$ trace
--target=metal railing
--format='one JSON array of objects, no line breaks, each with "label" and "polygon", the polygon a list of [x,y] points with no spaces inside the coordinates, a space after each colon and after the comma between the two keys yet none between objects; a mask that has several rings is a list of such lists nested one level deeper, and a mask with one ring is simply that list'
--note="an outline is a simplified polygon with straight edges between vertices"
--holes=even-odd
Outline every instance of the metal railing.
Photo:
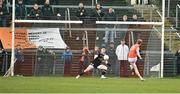
[{"label": "metal railing", "polygon": [[[70,18],[70,11],[68,7],[67,9],[67,13],[68,21],[72,20]],[[72,33],[70,29],[69,31],[70,38],[71,36],[72,38]],[[71,28],[71,23],[68,23],[69,27],[70,28]]]},{"label": "metal railing", "polygon": [[[158,15],[162,18],[162,13],[158,10],[156,9],[155,5],[152,4],[152,7],[155,9],[157,10],[155,10]],[[152,13],[151,12],[151,14],[152,14]],[[152,20],[152,17],[151,18]]]},{"label": "metal railing", "polygon": [[[124,9],[128,10],[126,9],[130,10],[137,9],[141,9],[141,11],[142,9],[141,14],[143,18],[143,13],[144,11],[142,10],[148,10],[146,9],[150,10],[154,10],[158,8],[154,7],[150,7],[138,6],[113,6],[111,7],[114,9]],[[51,5],[51,6],[54,12],[55,7],[56,8],[61,8],[68,9],[66,8],[73,9],[78,8],[78,5]],[[32,5],[25,5],[26,10],[28,9],[26,8],[31,8],[34,6]],[[95,7],[93,6],[84,6],[85,8],[92,9]],[[106,9],[110,7],[112,6],[109,6],[101,6],[105,9]],[[11,8],[11,5],[7,5],[7,7]],[[39,5],[40,8],[44,6],[43,5]]]},{"label": "metal railing", "polygon": [[180,7],[179,3],[178,5],[177,3],[176,10],[176,28],[178,28],[178,15]]},{"label": "metal railing", "polygon": [[[10,67],[6,72],[3,77],[7,77],[10,76],[12,71],[14,71],[14,66],[11,65]],[[15,59],[13,63],[16,63],[17,59]]]},{"label": "metal railing", "polygon": [[180,39],[180,34],[176,32],[177,35]]},{"label": "metal railing", "polygon": [[86,30],[85,29],[83,36],[83,47],[85,47],[89,48],[89,47],[88,34]]}]

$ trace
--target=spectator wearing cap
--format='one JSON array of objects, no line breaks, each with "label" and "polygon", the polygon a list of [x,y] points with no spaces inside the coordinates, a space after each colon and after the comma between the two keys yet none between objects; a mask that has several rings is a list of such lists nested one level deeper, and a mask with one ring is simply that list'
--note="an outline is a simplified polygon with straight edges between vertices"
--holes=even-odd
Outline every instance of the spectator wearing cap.
[{"label": "spectator wearing cap", "polygon": [[23,0],[18,0],[18,3],[16,5],[16,19],[25,19],[26,13],[25,5],[23,4]]},{"label": "spectator wearing cap", "polygon": [[4,0],[0,0],[0,27],[3,27],[7,26],[7,21],[8,11],[6,6],[5,5]]},{"label": "spectator wearing cap", "polygon": [[42,15],[41,10],[40,11],[39,7],[37,3],[34,3],[33,7],[30,12],[28,16],[29,16],[30,19],[39,20]]},{"label": "spectator wearing cap", "polygon": [[73,55],[73,54],[69,47],[66,47],[65,51],[63,52],[62,57],[61,57],[64,63],[64,73],[65,75],[69,75],[70,73],[71,66]]},{"label": "spectator wearing cap", "polygon": [[117,75],[120,75],[120,67],[124,67],[124,72],[125,76],[129,75],[127,74],[128,62],[127,63],[128,58],[129,48],[125,43],[125,40],[121,40],[121,44],[117,46],[116,51],[117,52],[115,52],[118,59],[118,65],[116,71],[117,71]]},{"label": "spectator wearing cap", "polygon": [[49,0],[46,0],[44,6],[42,8],[42,13],[43,19],[47,20],[52,19],[52,17],[54,13],[53,14],[53,10],[50,4]]}]

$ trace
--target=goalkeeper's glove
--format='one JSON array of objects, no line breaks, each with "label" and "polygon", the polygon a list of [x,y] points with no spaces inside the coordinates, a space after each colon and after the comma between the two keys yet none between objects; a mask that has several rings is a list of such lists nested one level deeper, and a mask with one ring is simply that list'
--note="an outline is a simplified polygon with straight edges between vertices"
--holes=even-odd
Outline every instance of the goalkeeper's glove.
[{"label": "goalkeeper's glove", "polygon": [[138,59],[143,60],[143,58],[141,57]]}]

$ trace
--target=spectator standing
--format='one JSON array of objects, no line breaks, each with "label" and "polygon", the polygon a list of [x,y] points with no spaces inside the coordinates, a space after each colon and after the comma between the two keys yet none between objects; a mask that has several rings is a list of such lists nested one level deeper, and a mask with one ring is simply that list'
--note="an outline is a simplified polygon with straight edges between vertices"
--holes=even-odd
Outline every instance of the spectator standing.
[{"label": "spectator standing", "polygon": [[15,50],[15,58],[17,59],[15,65],[15,73],[19,75],[22,75],[21,70],[22,64],[24,61],[24,55],[22,49],[20,45],[17,45],[16,49]]},{"label": "spectator standing", "polygon": [[62,53],[62,58],[64,62],[64,73],[65,75],[69,75],[70,73],[71,66],[73,54],[69,47],[66,47],[66,48],[63,54]]},{"label": "spectator standing", "polygon": [[[107,46],[108,43],[109,38],[110,40],[110,42],[114,42],[114,31],[115,33],[114,28],[115,28],[114,25],[110,24],[107,24],[105,30],[106,28],[105,34],[104,41]],[[116,15],[112,7],[111,6],[108,10],[108,13],[105,14],[104,19],[106,21],[116,21]]]},{"label": "spectator standing", "polygon": [[[94,21],[102,21],[105,14],[105,13],[104,9],[101,7],[100,3],[97,3],[94,10],[93,9],[91,15],[90,15],[92,20],[94,20]],[[98,40],[102,39],[102,38],[99,38],[101,35],[102,32],[101,31],[98,31],[96,32],[96,40],[97,40],[97,44],[98,44],[98,46],[101,46],[101,45],[99,45],[100,43],[98,43]],[[98,28],[101,28],[101,27],[104,28],[104,26],[103,27],[100,25],[95,26]],[[100,42],[100,41],[99,41]]]},{"label": "spectator standing", "polygon": [[177,69],[177,75],[180,75],[180,48],[179,51],[178,49],[175,55],[176,57]]},{"label": "spectator standing", "polygon": [[[87,15],[88,15],[84,7],[83,3],[79,3],[79,7],[76,12],[76,16],[79,20],[83,21],[82,25],[81,23],[81,28],[82,28],[86,27],[84,26],[84,22],[85,20]],[[75,36],[77,36],[76,39],[77,40],[79,40],[79,35],[81,34],[80,30],[77,35]]]},{"label": "spectator standing", "polygon": [[17,60],[17,62],[24,62],[24,55],[22,49],[20,45],[17,45],[17,48],[15,50],[15,56]]},{"label": "spectator standing", "polygon": [[48,69],[48,72],[46,72],[50,75],[54,73],[53,68],[54,70],[53,66],[54,67],[55,53],[54,51],[50,50],[46,50],[46,61]]},{"label": "spectator standing", "polygon": [[[127,69],[128,71],[128,61],[127,63],[128,57],[129,47],[125,44],[125,40],[121,40],[121,44],[117,46],[116,51],[116,55],[118,59],[117,68],[116,67],[117,73],[118,76],[119,74],[121,75],[126,74],[123,76],[127,76],[128,74]],[[120,69],[122,69],[119,67],[124,67],[123,70],[124,68],[124,73],[123,74],[120,74]]]},{"label": "spectator standing", "polygon": [[117,60],[115,51],[116,51],[115,47],[114,42],[112,42],[108,45],[110,46],[107,48],[107,54],[109,57],[109,63],[111,64],[111,68],[110,73],[112,74],[116,74],[116,65],[117,67],[116,63],[117,64],[116,60]]},{"label": "spectator standing", "polygon": [[[124,30],[120,32],[120,40],[121,40],[125,39],[127,31],[128,31],[129,25],[125,24],[120,24],[122,25],[118,25],[120,29],[121,28]],[[127,22],[128,20],[128,19],[127,15],[123,15],[122,20],[123,22]]]},{"label": "spectator standing", "polygon": [[83,3],[79,3],[79,6],[76,12],[76,16],[77,16],[79,20],[84,21],[85,17],[88,15],[84,7]]},{"label": "spectator standing", "polygon": [[102,21],[103,16],[104,18],[105,13],[103,9],[99,3],[97,3],[94,11],[93,12],[91,17],[95,17],[96,19],[96,21]]},{"label": "spectator standing", "polygon": [[8,61],[3,58],[6,58],[7,52],[6,53],[2,47],[0,47],[0,57],[2,60],[2,62],[0,62],[1,68],[1,72],[4,74],[7,70],[8,62],[5,61]]},{"label": "spectator standing", "polygon": [[46,66],[45,67],[45,62],[47,62],[46,59],[46,51],[42,46],[38,46],[37,53],[37,60],[35,65],[36,65],[35,69],[36,67],[35,73],[36,71],[36,75],[45,75],[46,73],[47,72],[43,70]]},{"label": "spectator standing", "polygon": [[40,9],[39,8],[38,4],[36,2],[33,6],[33,7],[30,12],[30,14],[28,15],[30,19],[39,20],[42,14]]},{"label": "spectator standing", "polygon": [[[130,25],[132,26],[131,29],[135,29],[136,31],[132,30],[134,31],[130,31],[133,32],[133,36],[134,40],[136,40],[140,38],[141,32],[137,31],[139,29],[141,25],[135,24],[137,25]],[[133,14],[132,19],[133,22],[138,22],[139,20],[137,15],[135,14]],[[134,41],[133,40],[133,42],[134,42]]]},{"label": "spectator standing", "polygon": [[26,13],[25,5],[23,4],[23,0],[18,0],[18,4],[16,4],[16,19],[25,19]]},{"label": "spectator standing", "polygon": [[53,10],[50,4],[49,0],[46,0],[44,6],[42,8],[42,13],[43,19],[47,20],[52,19],[52,17],[54,13],[53,14]]},{"label": "spectator standing", "polygon": [[4,1],[2,0],[0,0],[0,27],[6,27],[7,25],[7,21],[8,11],[6,6],[5,5]]}]

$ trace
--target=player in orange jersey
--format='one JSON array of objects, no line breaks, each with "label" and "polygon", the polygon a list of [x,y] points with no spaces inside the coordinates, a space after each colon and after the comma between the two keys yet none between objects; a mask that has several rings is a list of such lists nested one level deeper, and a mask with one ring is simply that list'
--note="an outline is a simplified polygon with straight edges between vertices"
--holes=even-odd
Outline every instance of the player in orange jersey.
[{"label": "player in orange jersey", "polygon": [[146,80],[144,79],[143,78],[140,74],[136,65],[137,59],[138,56],[141,60],[142,58],[139,51],[140,49],[141,43],[142,45],[142,40],[140,39],[138,39],[136,43],[136,44],[133,45],[130,49],[128,56],[128,60],[130,63],[130,67],[132,70],[133,68],[136,74],[140,79],[142,81]]}]

